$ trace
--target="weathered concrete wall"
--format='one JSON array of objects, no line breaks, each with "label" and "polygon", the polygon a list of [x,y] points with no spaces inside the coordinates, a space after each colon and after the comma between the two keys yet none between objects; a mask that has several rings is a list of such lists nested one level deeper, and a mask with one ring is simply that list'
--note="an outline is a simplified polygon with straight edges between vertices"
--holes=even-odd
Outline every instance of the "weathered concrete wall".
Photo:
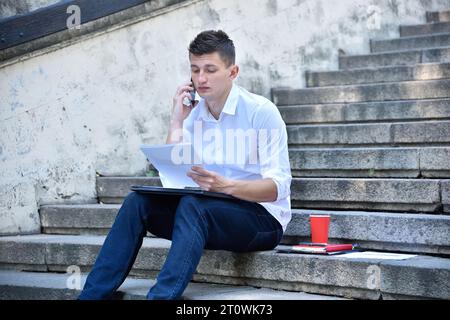
[{"label": "weathered concrete wall", "polygon": [[397,37],[399,24],[425,23],[425,10],[448,10],[448,0],[342,0],[338,2],[329,0],[248,0],[206,0],[194,2],[189,6],[140,22],[1,68],[0,77],[0,234],[39,232],[38,208],[40,204],[96,202],[95,177],[97,172],[103,175],[142,175],[146,169],[146,160],[137,147],[142,143],[164,143],[172,97],[177,86],[189,78],[189,67],[186,50],[189,42],[198,32],[207,29],[222,29],[229,33],[237,48],[237,61],[241,68],[238,83],[255,92],[269,97],[271,87],[285,86],[304,87],[304,70],[337,70],[338,48],[349,54],[361,54],[369,52],[369,38]]},{"label": "weathered concrete wall", "polygon": [[62,0],[0,0],[0,19],[12,16],[19,14],[27,13],[35,10],[61,1]]}]

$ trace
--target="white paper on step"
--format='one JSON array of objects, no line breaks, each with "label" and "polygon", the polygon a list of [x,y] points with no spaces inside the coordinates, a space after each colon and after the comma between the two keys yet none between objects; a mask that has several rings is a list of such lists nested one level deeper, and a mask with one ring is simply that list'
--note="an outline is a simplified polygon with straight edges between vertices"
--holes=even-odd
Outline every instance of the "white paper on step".
[{"label": "white paper on step", "polygon": [[342,258],[357,259],[370,259],[391,260],[403,260],[412,258],[417,256],[418,255],[403,254],[391,253],[379,252],[369,251],[366,251],[362,252],[352,252],[339,255],[338,257]]}]

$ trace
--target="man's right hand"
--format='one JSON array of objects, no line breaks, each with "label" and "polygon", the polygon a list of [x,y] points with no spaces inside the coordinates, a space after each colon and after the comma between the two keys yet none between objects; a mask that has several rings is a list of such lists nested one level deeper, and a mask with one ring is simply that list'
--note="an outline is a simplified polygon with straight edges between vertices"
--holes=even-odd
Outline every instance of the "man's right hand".
[{"label": "man's right hand", "polygon": [[183,122],[189,115],[192,110],[197,104],[198,102],[193,106],[183,104],[183,100],[187,97],[190,101],[191,98],[190,91],[194,90],[192,82],[188,82],[178,88],[173,98],[173,105],[170,123],[169,130],[166,141],[167,144],[172,143],[178,143],[182,141],[182,132]]},{"label": "man's right hand", "polygon": [[192,82],[188,82],[178,88],[173,98],[173,106],[172,110],[171,123],[177,123],[181,124],[189,115],[192,110],[195,106],[187,105],[183,104],[183,100],[186,98],[190,100],[191,98],[190,91],[194,90]]}]

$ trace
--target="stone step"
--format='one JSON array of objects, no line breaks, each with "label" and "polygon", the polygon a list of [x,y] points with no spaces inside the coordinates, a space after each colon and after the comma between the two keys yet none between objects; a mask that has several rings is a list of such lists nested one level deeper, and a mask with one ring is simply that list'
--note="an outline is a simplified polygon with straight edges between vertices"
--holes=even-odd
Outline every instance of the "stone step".
[{"label": "stone step", "polygon": [[426,99],[422,100],[385,101],[354,103],[303,105],[280,106],[279,110],[286,124],[314,124],[335,123],[374,122],[422,120],[441,120],[450,118],[450,99]]},{"label": "stone step", "polygon": [[404,148],[323,148],[319,149],[307,148],[290,148],[289,153],[292,177],[345,177],[390,178],[416,178],[420,177],[437,178],[450,178],[450,147]]},{"label": "stone step", "polygon": [[[290,147],[289,153],[292,177],[344,177],[387,178],[450,178],[450,151],[449,147],[396,147],[392,148],[386,147],[356,148],[304,148]],[[152,177],[160,176],[155,168]]]},{"label": "stone step", "polygon": [[[382,177],[390,177],[394,178],[403,177],[416,178],[420,177],[431,178],[448,178],[450,174],[449,151],[449,147],[397,147],[391,148],[387,147],[357,148],[300,148],[292,147],[289,151],[291,170],[293,177],[365,177],[369,178]],[[153,176],[158,177],[157,172]]]},{"label": "stone step", "polygon": [[[87,275],[86,273],[81,273],[79,278],[75,278],[74,273],[60,273],[24,272],[12,270],[0,270],[0,300],[73,300],[77,298],[85,282]],[[343,298],[331,296],[312,294],[301,292],[291,292],[266,288],[260,288],[245,286],[226,285],[207,283],[200,283],[190,282],[181,299],[184,300],[343,300]],[[148,291],[157,281],[153,279],[143,279],[128,277],[114,295],[113,300],[144,300]]]},{"label": "stone step", "polygon": [[429,178],[446,178],[450,177],[450,147],[426,147],[416,148],[412,147],[352,148],[303,148],[291,147],[289,152],[291,172],[294,177],[356,177],[379,178],[377,177],[403,178],[407,177],[412,178],[424,177]]},{"label": "stone step", "polygon": [[370,43],[371,52],[374,53],[400,51],[417,49],[430,48],[446,47],[450,46],[450,33],[445,34],[427,35],[405,37],[394,39],[375,40],[371,40]]},{"label": "stone step", "polygon": [[[290,147],[289,152],[292,177],[342,177],[389,178],[450,178],[449,147],[400,147],[388,148],[390,147],[352,148],[304,148]],[[150,176],[157,177],[160,176],[155,168]]]},{"label": "stone step", "polygon": [[[293,209],[293,217],[282,240],[284,244],[310,241],[309,214],[322,214],[326,213],[331,215],[331,220],[329,237],[331,243],[351,242],[360,244],[364,249],[450,255],[450,215],[411,214],[407,213],[334,211],[329,210],[325,211],[307,209]],[[40,207],[40,214],[43,234],[92,234],[96,235],[107,234],[121,205],[102,205],[48,205]]]},{"label": "stone step", "polygon": [[386,66],[407,65],[414,65],[419,63],[442,62],[450,62],[450,48],[437,48],[416,50],[412,50],[397,52],[372,54],[356,55],[339,55],[339,69],[345,70],[349,69],[366,68]]},{"label": "stone step", "polygon": [[[371,179],[359,178],[293,178],[291,186],[291,205],[296,208],[309,208],[322,209],[326,208],[364,210],[370,211],[375,210],[422,212],[441,212],[443,207],[445,213],[450,207],[450,180],[422,179],[387,179],[375,178]],[[121,203],[129,192],[129,186],[135,184],[135,179],[108,177],[97,177],[97,183],[99,200],[104,203]],[[142,178],[141,184],[153,185],[160,183],[159,178]]]},{"label": "stone step", "polygon": [[450,78],[450,63],[431,63],[427,64],[420,64],[412,66],[400,66],[384,67],[361,69],[318,72],[305,72],[306,82],[307,87],[318,87],[340,85],[389,82],[423,80],[427,80],[446,79]]},{"label": "stone step", "polygon": [[96,185],[97,193],[98,197],[100,201],[106,204],[112,204],[121,203],[124,197],[130,193],[130,187],[133,185],[143,185],[162,186],[161,182],[159,177],[97,177]]},{"label": "stone step", "polygon": [[[205,250],[193,280],[201,282],[251,286],[328,295],[367,299],[412,298],[427,298],[450,299],[450,259],[420,255],[404,260],[386,260],[371,258],[347,258],[338,255],[326,256],[303,254],[284,254],[273,251],[265,251],[242,254],[224,251]],[[66,272],[68,266],[78,266],[82,272],[88,271],[94,262],[104,240],[104,236],[75,236],[29,235],[30,236],[0,237],[0,262],[3,269],[7,268],[26,271]],[[161,239],[145,238],[130,275],[137,276],[154,277],[161,268],[170,246],[170,241]]]},{"label": "stone step", "polygon": [[431,23],[415,25],[401,25],[399,29],[400,31],[400,36],[403,37],[423,35],[429,34],[446,33],[450,33],[450,22],[437,22],[435,23]]},{"label": "stone step", "polygon": [[355,146],[416,146],[421,145],[425,146],[436,145],[448,145],[450,142],[450,121],[419,121],[415,122],[370,123],[354,124],[335,124],[313,125],[287,125],[288,142],[291,146],[304,147],[345,147],[349,145]]},{"label": "stone step", "polygon": [[276,106],[322,104],[329,104],[363,102],[410,100],[450,98],[450,79],[444,79],[442,80],[432,80],[410,81],[367,84],[345,85],[341,86],[323,87],[295,89],[287,88],[276,88],[272,89],[272,99]]},{"label": "stone step", "polygon": [[281,242],[285,244],[311,241],[310,235],[309,214],[330,214],[329,243],[358,243],[362,249],[398,252],[432,254],[450,256],[450,215],[439,215],[406,213],[351,211],[318,210],[306,209],[293,209],[293,215]]},{"label": "stone step", "polygon": [[325,209],[342,210],[346,209],[367,211],[420,212],[439,213],[446,210],[444,206],[447,202],[448,192],[445,188],[450,180],[418,179],[388,179],[376,178],[372,179],[358,178],[293,178],[291,186],[291,204],[293,208]]},{"label": "stone step", "polygon": [[442,11],[438,12],[426,12],[426,21],[429,22],[450,22],[450,11]]},{"label": "stone step", "polygon": [[113,223],[120,207],[120,204],[78,204],[74,205],[44,205],[40,206],[39,211],[42,233],[51,234],[65,234],[78,235],[82,234],[99,235],[107,234]]},{"label": "stone step", "polygon": [[441,183],[441,200],[443,204],[443,211],[446,212],[450,212],[450,180],[442,180]]}]

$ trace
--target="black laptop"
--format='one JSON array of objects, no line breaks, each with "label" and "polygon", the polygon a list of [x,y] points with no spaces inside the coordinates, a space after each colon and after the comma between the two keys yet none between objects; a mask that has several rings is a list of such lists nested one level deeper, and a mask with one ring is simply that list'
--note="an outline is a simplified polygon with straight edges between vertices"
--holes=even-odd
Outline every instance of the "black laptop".
[{"label": "black laptop", "polygon": [[187,195],[196,195],[212,197],[220,198],[233,199],[238,199],[235,197],[224,193],[216,192],[206,191],[198,187],[173,188],[167,188],[159,186],[134,185],[130,187],[131,190],[139,193],[148,194],[176,195],[178,196]]}]

